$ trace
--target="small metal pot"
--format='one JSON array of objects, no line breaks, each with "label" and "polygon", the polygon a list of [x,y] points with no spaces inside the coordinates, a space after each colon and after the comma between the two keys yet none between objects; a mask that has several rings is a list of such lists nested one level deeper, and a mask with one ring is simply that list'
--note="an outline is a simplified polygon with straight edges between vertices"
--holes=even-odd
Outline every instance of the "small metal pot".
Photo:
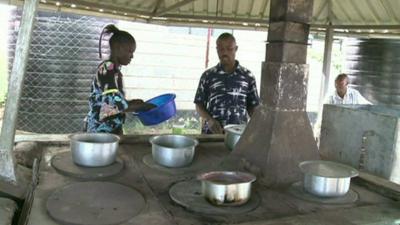
[{"label": "small metal pot", "polygon": [[74,163],[81,166],[92,167],[97,167],[106,166],[112,164],[116,159],[117,151],[120,138],[117,135],[105,133],[81,133],[77,134],[69,135],[70,141],[70,146],[72,154],[72,158]]},{"label": "small metal pot", "polygon": [[233,150],[236,144],[239,140],[246,126],[247,125],[242,124],[236,125],[232,124],[230,125],[226,125],[224,128],[225,132],[225,136],[224,141],[225,145],[229,150]]},{"label": "small metal pot", "polygon": [[357,176],[358,172],[353,168],[339,163],[328,161],[317,160],[315,161],[308,161],[302,162],[298,165],[304,174],[304,179],[303,184],[306,191],[314,195],[321,197],[339,197],[344,195],[348,192],[350,185],[351,178]]},{"label": "small metal pot", "polygon": [[211,204],[223,206],[236,206],[244,204],[250,199],[251,193],[251,184],[257,179],[254,175],[247,173],[235,171],[216,171],[212,172],[209,172],[198,175],[197,179],[201,181],[202,185],[202,194]]},{"label": "small metal pot", "polygon": [[180,135],[162,135],[153,137],[149,140],[152,145],[152,156],[154,161],[159,164],[168,167],[183,167],[188,165],[192,162],[195,152],[195,148],[198,144],[197,140],[186,136]]}]

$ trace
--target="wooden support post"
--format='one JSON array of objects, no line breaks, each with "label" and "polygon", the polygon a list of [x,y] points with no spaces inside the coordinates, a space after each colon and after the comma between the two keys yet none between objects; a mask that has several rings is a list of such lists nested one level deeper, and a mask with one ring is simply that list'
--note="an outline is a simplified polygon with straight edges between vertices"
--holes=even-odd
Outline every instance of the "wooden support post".
[{"label": "wooden support post", "polygon": [[322,106],[324,100],[329,89],[330,71],[331,63],[331,59],[333,42],[334,32],[332,26],[330,26],[326,29],[325,40],[324,52],[323,61],[323,78],[321,84],[321,90],[320,94],[319,105]]},{"label": "wooden support post", "polygon": [[28,56],[30,45],[32,32],[34,24],[34,20],[39,0],[25,0],[24,4],[21,24],[17,40],[14,60],[11,75],[9,80],[9,84],[5,108],[3,123],[0,138],[0,180],[13,183],[17,183],[17,180],[15,162],[12,151],[14,144],[15,131],[17,122],[17,117],[19,104],[22,91],[24,77],[28,60]]}]

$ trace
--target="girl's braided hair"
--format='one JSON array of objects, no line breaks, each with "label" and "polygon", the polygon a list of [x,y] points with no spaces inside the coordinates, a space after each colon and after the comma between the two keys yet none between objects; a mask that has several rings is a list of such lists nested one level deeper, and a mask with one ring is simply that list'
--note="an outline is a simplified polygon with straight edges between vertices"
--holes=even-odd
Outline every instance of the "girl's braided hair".
[{"label": "girl's braided hair", "polygon": [[133,36],[127,32],[122,30],[119,30],[115,25],[111,24],[110,24],[106,26],[105,26],[102,31],[100,36],[99,43],[99,55],[100,59],[102,58],[101,49],[102,38],[104,34],[112,34],[111,38],[109,40],[109,45],[112,50],[116,44],[127,43],[132,43],[136,46],[136,42]]}]

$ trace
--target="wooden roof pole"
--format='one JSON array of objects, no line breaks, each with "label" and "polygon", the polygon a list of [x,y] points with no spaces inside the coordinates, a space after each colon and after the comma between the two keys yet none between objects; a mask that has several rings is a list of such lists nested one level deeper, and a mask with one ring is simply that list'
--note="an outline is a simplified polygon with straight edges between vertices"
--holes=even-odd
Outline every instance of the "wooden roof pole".
[{"label": "wooden roof pole", "polygon": [[17,183],[16,168],[16,164],[12,152],[14,145],[15,131],[16,129],[18,109],[22,91],[24,77],[28,60],[28,56],[30,45],[32,32],[34,24],[34,20],[39,0],[25,0],[22,15],[20,28],[18,34],[16,45],[15,55],[9,83],[4,115],[0,138],[0,180],[13,183]]},{"label": "wooden roof pole", "polygon": [[332,27],[331,26],[326,29],[325,38],[324,52],[323,59],[323,66],[322,70],[323,74],[323,79],[321,91],[320,96],[319,105],[322,106],[324,100],[327,95],[327,93],[329,89],[330,73],[331,61],[333,42],[334,36],[334,31]]},{"label": "wooden roof pole", "polygon": [[[321,88],[319,102],[319,108],[321,108],[324,102],[326,96],[329,89],[330,71],[331,63],[331,59],[333,43],[334,34],[334,30],[332,26],[333,13],[332,10],[332,0],[328,0],[328,18],[327,16],[328,23],[328,27],[326,28],[323,59],[322,78]],[[322,112],[322,110],[319,111]]]}]

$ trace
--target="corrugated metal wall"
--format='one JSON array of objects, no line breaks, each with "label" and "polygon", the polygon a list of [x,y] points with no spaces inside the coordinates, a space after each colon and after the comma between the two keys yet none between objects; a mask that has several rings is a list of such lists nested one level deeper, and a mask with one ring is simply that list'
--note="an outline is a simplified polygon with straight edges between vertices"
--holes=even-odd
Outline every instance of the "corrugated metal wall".
[{"label": "corrugated metal wall", "polygon": [[400,106],[400,40],[388,39],[348,39],[345,41],[346,61],[346,70],[351,80],[351,86],[359,90],[362,95],[375,104],[383,104]]}]

